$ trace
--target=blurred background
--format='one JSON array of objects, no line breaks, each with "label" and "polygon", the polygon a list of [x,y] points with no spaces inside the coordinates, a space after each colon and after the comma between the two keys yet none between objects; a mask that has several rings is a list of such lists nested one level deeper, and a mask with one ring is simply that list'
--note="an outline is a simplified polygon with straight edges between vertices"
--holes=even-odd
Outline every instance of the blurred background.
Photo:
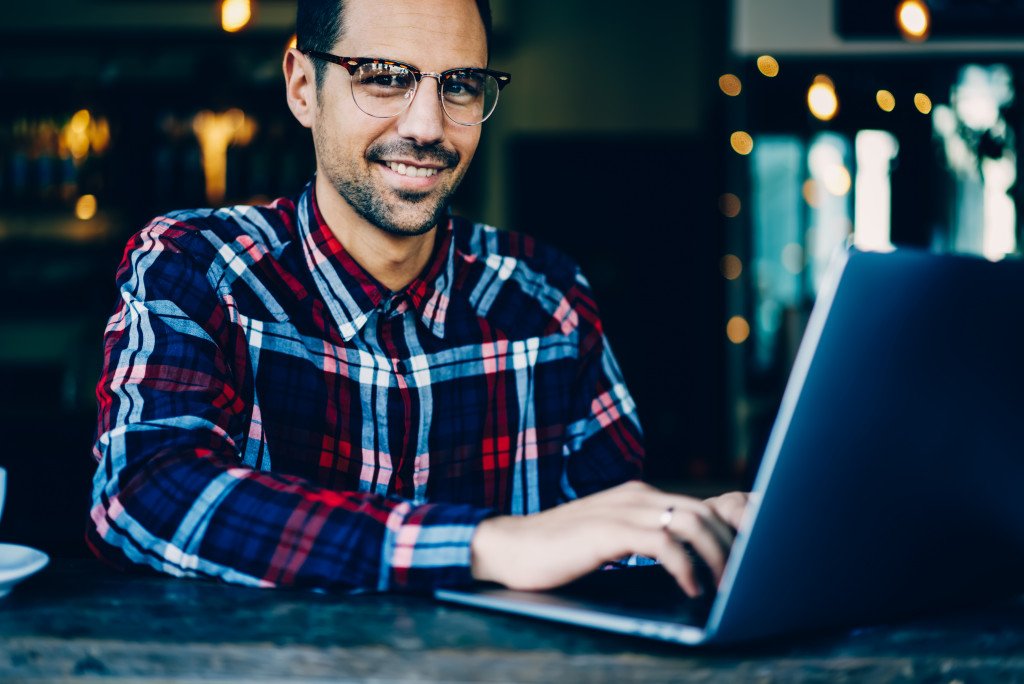
[{"label": "blurred background", "polygon": [[[515,74],[495,114],[485,125],[480,151],[455,203],[458,213],[537,236],[576,256],[592,283],[646,433],[650,481],[697,494],[750,484],[780,399],[786,377],[829,254],[848,241],[873,250],[900,244],[1004,258],[1019,255],[1017,132],[1023,120],[1015,94],[1024,70],[1024,0],[660,0],[630,4],[601,0],[492,0],[495,26],[491,65]],[[0,431],[10,487],[0,537],[63,555],[80,554],[93,463],[90,455],[103,326],[114,304],[113,274],[127,238],[155,214],[178,208],[256,202],[299,192],[315,168],[311,140],[285,108],[280,62],[294,32],[294,3],[280,0],[38,0],[0,4]]]}]

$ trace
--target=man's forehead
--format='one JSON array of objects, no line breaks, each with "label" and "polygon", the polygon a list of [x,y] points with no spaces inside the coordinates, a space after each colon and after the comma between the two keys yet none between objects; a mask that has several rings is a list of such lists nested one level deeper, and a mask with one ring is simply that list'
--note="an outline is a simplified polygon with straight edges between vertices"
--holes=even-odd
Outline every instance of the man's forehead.
[{"label": "man's forehead", "polygon": [[435,69],[463,66],[485,66],[487,57],[486,35],[475,0],[346,0],[343,31],[338,46],[341,51],[357,56],[386,57],[408,62],[422,68]]}]

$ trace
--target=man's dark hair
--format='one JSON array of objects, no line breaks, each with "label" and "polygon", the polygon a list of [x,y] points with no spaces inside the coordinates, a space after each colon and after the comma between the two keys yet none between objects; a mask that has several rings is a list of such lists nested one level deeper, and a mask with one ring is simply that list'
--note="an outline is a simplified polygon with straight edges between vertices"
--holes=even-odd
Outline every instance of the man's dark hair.
[{"label": "man's dark hair", "polygon": [[[344,0],[298,0],[297,6],[296,27],[297,45],[302,50],[314,50],[324,52],[330,52],[344,30]],[[476,4],[485,29],[486,41],[489,50],[491,44],[492,22],[489,0],[476,0]],[[317,91],[321,88],[326,72],[327,64],[321,60],[313,60]]]}]

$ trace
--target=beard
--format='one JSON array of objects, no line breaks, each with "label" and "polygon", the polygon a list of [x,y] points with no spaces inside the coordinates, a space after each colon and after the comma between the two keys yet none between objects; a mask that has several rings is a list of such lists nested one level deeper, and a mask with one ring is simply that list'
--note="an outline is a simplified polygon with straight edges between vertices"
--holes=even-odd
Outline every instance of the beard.
[{"label": "beard", "polygon": [[422,235],[433,229],[444,216],[449,200],[461,181],[466,169],[456,170],[462,157],[456,152],[438,144],[421,146],[405,140],[371,145],[365,153],[365,161],[373,166],[388,158],[402,158],[442,165],[451,172],[447,181],[426,192],[398,191],[383,184],[371,174],[362,175],[359,163],[345,164],[338,162],[344,156],[325,140],[318,140],[317,150],[325,150],[323,170],[328,181],[359,216],[388,234],[403,237]]}]

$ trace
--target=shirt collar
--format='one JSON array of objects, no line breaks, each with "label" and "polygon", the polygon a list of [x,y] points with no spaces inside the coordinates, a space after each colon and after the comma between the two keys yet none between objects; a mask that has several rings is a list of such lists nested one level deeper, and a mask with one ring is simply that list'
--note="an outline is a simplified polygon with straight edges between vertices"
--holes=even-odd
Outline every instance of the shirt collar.
[{"label": "shirt collar", "polygon": [[310,181],[297,204],[297,224],[304,255],[315,282],[344,340],[348,341],[359,332],[376,310],[382,313],[403,312],[410,307],[434,336],[444,338],[445,324],[454,279],[455,243],[453,236],[453,220],[450,216],[440,224],[435,241],[434,252],[423,271],[399,292],[392,292],[369,273],[347,252],[324,221],[315,198],[314,183]]}]

